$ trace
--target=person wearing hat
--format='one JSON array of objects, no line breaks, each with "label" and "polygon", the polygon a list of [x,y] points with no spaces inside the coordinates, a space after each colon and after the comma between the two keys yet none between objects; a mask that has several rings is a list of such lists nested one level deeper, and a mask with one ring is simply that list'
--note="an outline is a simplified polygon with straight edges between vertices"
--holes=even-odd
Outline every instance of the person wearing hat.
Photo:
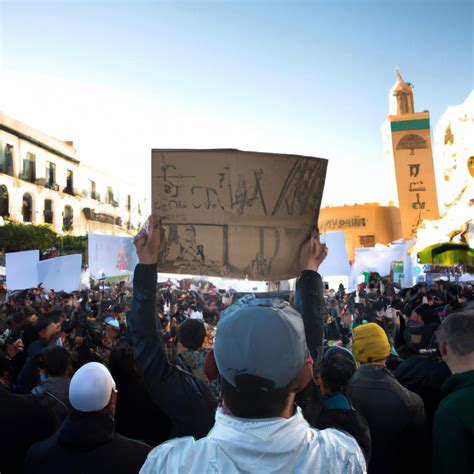
[{"label": "person wearing hat", "polygon": [[294,402],[296,393],[304,389],[312,378],[313,364],[306,345],[304,325],[301,315],[286,302],[278,299],[245,299],[242,303],[238,302],[222,314],[217,329],[214,346],[214,356],[221,379],[223,403],[216,413],[215,425],[208,436],[197,441],[191,436],[170,441],[154,449],[140,472],[144,474],[173,471],[192,473],[215,472],[235,473],[240,472],[298,472],[303,471],[319,472],[331,466],[331,473],[363,473],[366,467],[363,454],[355,439],[340,431],[330,429],[322,431],[311,428],[303,416],[300,408],[295,408]]},{"label": "person wearing hat", "polygon": [[47,474],[61,473],[76,474],[84,473],[93,474],[115,473],[114,474],[138,472],[150,450],[149,446],[141,442],[124,437],[116,433],[114,416],[117,394],[112,376],[105,366],[94,361],[83,366],[74,374],[69,387],[69,400],[72,410],[58,431],[50,438],[35,444],[29,449],[25,459],[24,473]]},{"label": "person wearing hat", "polygon": [[364,416],[369,425],[371,436],[371,455],[368,472],[389,474],[393,473],[426,472],[426,465],[422,452],[427,445],[426,418],[422,399],[416,394],[403,387],[386,367],[385,363],[390,353],[390,343],[384,330],[377,323],[369,323],[354,328],[352,348],[353,355],[360,366],[352,377],[347,392],[356,410]]},{"label": "person wearing hat", "polygon": [[324,354],[321,370],[321,380],[320,389],[323,396],[323,406],[321,411],[312,425],[319,429],[336,428],[344,431],[354,436],[364,453],[366,461],[369,462],[371,449],[371,443],[370,430],[367,422],[363,416],[354,408],[347,394],[347,387],[351,378],[357,369],[357,364],[351,351],[343,347],[331,346]]}]

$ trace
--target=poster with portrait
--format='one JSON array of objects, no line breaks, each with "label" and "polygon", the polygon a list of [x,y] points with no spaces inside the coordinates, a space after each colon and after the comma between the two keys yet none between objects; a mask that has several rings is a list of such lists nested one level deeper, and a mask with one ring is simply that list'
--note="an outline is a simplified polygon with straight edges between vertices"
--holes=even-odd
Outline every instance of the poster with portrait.
[{"label": "poster with portrait", "polygon": [[298,272],[298,256],[300,247],[318,221],[327,168],[327,160],[304,156],[249,152],[234,150],[152,150],[152,210],[154,215],[161,218],[164,231],[160,252],[160,271],[178,273],[264,280],[284,280],[296,276]]}]

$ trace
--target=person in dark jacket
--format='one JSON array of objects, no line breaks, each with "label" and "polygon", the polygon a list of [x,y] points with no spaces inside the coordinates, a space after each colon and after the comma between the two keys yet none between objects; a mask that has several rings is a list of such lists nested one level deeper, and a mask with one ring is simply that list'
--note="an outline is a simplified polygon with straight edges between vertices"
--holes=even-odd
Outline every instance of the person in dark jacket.
[{"label": "person in dark jacket", "polygon": [[9,362],[4,356],[0,354],[0,452],[0,473],[5,474],[16,474],[22,472],[23,460],[28,449],[36,442],[51,436],[59,426],[60,420],[56,418],[53,409],[53,400],[45,395],[21,395],[11,393],[4,382],[8,380]]},{"label": "person in dark jacket", "polygon": [[120,340],[112,349],[109,360],[109,368],[117,386],[118,393],[115,416],[116,422],[116,431],[123,436],[144,441],[148,445],[155,446],[168,440],[171,436],[171,422],[168,416],[161,411],[151,398],[147,391],[141,374],[133,354],[133,350],[126,340]]},{"label": "person in dark jacket", "polygon": [[446,474],[450,473],[463,474],[470,474],[474,472],[474,410],[473,406],[474,394],[474,310],[448,316],[442,323],[439,334],[439,342],[441,354],[451,370],[452,374],[444,383],[442,387],[442,400],[435,416],[433,430],[433,473]]},{"label": "person in dark jacket", "polygon": [[50,313],[50,314],[39,316],[36,328],[37,332],[37,340],[30,345],[27,350],[27,357],[31,358],[46,348],[51,345],[60,328],[58,321],[57,315]]},{"label": "person in dark jacket", "polygon": [[345,348],[334,346],[327,350],[324,356],[321,372],[321,392],[323,396],[323,406],[321,412],[313,425],[318,429],[335,428],[346,432],[352,435],[356,440],[364,453],[365,458],[368,464],[370,459],[371,447],[371,440],[369,427],[367,422],[363,416],[354,409],[347,395],[347,386],[352,376],[357,369],[357,364],[351,352]]},{"label": "person in dark jacket", "polygon": [[362,364],[352,377],[348,387],[348,394],[354,406],[366,419],[370,427],[372,449],[368,472],[374,474],[422,473],[427,471],[427,467],[422,454],[426,449],[428,442],[426,431],[426,417],[422,399],[416,394],[403,387],[385,365],[390,352],[390,343],[384,330],[374,322],[356,327],[353,331],[353,342],[352,351],[358,363]]},{"label": "person in dark jacket", "polygon": [[215,413],[217,402],[211,390],[206,382],[176,366],[169,363],[163,345],[161,334],[157,328],[155,312],[156,304],[157,270],[160,242],[160,225],[150,217],[148,236],[143,230],[136,236],[135,241],[139,262],[135,269],[133,283],[134,290],[132,308],[126,317],[136,360],[144,379],[145,385],[153,401],[172,421],[172,437],[191,436],[198,438],[205,437],[214,424]]},{"label": "person in dark jacket", "polygon": [[70,382],[69,397],[73,410],[57,432],[50,438],[35,444],[28,450],[24,466],[24,473],[46,474],[63,473],[73,474],[136,473],[144,463],[151,448],[146,444],[122,436],[115,433],[114,411],[117,397],[114,380],[105,366],[96,362],[85,364],[76,373]]}]

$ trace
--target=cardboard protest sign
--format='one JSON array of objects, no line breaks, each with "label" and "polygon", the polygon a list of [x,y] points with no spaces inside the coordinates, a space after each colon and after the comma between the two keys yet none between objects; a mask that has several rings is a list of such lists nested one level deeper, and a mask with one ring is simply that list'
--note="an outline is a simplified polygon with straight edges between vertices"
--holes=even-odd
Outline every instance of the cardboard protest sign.
[{"label": "cardboard protest sign", "polygon": [[38,270],[37,266],[39,261],[39,250],[32,250],[30,251],[24,251],[8,253],[6,255],[6,278],[7,288],[10,290],[19,290],[37,287],[39,282],[38,277]]},{"label": "cardboard protest sign", "polygon": [[94,278],[111,277],[122,275],[131,275],[138,261],[138,259],[132,237],[116,236],[88,233],[88,252],[90,276]]},{"label": "cardboard protest sign", "polygon": [[82,259],[82,255],[77,254],[53,258],[41,261],[38,264],[38,275],[43,288],[47,290],[63,291],[68,292],[76,291],[80,289]]},{"label": "cardboard protest sign", "polygon": [[318,220],[328,160],[303,156],[247,152],[236,150],[152,150],[152,210],[155,217],[161,217],[164,230],[161,248],[160,272],[179,273],[265,280],[284,280],[295,276],[299,270],[297,264],[299,249]]}]

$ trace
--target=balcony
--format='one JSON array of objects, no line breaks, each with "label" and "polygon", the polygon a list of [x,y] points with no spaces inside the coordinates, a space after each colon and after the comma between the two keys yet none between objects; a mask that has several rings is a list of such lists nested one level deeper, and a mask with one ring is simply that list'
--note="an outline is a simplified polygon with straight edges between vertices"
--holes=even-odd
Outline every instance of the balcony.
[{"label": "balcony", "polygon": [[19,175],[19,179],[32,183],[36,183],[36,178],[34,174],[22,173]]},{"label": "balcony", "polygon": [[46,188],[56,191],[58,191],[60,190],[60,186],[57,183],[53,182],[46,182],[45,185]]},{"label": "balcony", "polygon": [[99,222],[106,224],[110,224],[115,225],[122,227],[122,221],[121,217],[115,217],[112,215],[101,212],[95,212],[94,209],[88,208],[83,208],[82,211],[87,220]]}]

